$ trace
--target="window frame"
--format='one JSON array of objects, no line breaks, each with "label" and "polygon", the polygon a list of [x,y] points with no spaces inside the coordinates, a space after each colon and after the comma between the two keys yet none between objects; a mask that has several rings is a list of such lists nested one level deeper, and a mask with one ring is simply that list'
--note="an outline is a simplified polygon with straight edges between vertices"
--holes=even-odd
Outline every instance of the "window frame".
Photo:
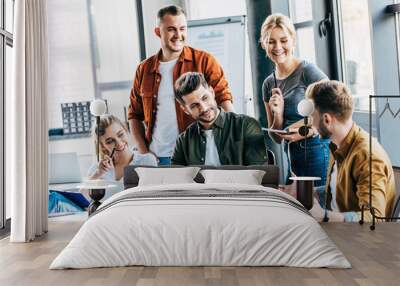
[{"label": "window frame", "polygon": [[[0,69],[0,116],[1,120],[0,125],[0,236],[6,235],[10,229],[10,219],[6,219],[6,207],[5,168],[6,164],[5,159],[5,137],[6,119],[5,115],[6,95],[6,79],[6,50],[7,46],[13,48],[13,34],[6,30],[6,6],[5,0],[0,0],[1,10],[0,33],[0,57],[2,65]],[[13,6],[15,5],[15,1],[13,0]],[[14,14],[14,6],[12,10]]]},{"label": "window frame", "polygon": [[[338,73],[338,80],[344,82],[345,82],[347,75],[346,76],[344,41],[342,16],[341,12],[342,8],[341,5],[343,0],[333,0],[332,3],[334,14],[333,20],[336,32],[335,35],[335,44],[337,53],[336,58],[336,66]],[[353,112],[353,121],[355,122],[365,130],[369,130],[369,111],[365,110],[355,109]],[[372,119],[372,135],[379,138],[379,127],[377,123],[377,119],[375,111],[371,111]],[[372,25],[370,30],[371,48],[371,55],[374,59],[373,51],[374,47],[373,28],[373,21],[371,18],[371,23]],[[373,74],[374,82],[374,91],[376,94],[376,75],[375,62],[373,58],[372,65]],[[368,7],[369,17],[371,17],[371,6],[369,1],[367,1]]]}]

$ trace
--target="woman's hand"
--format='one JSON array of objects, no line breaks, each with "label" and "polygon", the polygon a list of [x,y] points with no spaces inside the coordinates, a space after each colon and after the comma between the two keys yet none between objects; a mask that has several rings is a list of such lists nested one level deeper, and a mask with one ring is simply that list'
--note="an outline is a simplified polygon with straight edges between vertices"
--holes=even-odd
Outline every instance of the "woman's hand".
[{"label": "woman's hand", "polygon": [[289,142],[296,142],[301,140],[305,138],[298,133],[298,128],[293,130],[294,131],[293,134],[279,134],[277,133],[278,136],[285,140]]},{"label": "woman's hand", "polygon": [[102,177],[103,175],[112,170],[114,170],[114,166],[112,158],[108,157],[110,156],[105,155],[105,156],[99,163],[95,173],[94,174],[91,178],[92,179],[97,179]]},{"label": "woman's hand", "polygon": [[290,128],[290,131],[293,131],[293,134],[276,134],[279,136],[283,139],[289,142],[296,142],[313,136],[317,133],[313,128],[309,128],[309,131],[306,137],[303,136],[299,134],[299,128]]},{"label": "woman's hand", "polygon": [[268,103],[270,109],[274,115],[283,115],[284,107],[284,101],[282,91],[278,88],[273,88],[272,91],[272,95]]}]

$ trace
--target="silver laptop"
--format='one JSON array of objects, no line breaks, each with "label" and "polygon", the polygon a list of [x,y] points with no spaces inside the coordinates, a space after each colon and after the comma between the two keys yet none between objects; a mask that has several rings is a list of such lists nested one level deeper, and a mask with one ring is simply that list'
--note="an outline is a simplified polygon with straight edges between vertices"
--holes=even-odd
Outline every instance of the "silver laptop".
[{"label": "silver laptop", "polygon": [[81,182],[82,178],[81,177],[79,164],[77,154],[78,153],[73,152],[69,153],[49,153],[48,165],[49,171],[48,169],[49,184],[60,184],[73,183],[77,183]]}]

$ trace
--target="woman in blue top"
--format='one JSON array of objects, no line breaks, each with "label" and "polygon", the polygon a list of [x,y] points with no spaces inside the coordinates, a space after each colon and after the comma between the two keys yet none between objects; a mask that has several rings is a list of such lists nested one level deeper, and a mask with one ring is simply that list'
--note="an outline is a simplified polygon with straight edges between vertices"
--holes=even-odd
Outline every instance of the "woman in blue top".
[{"label": "woman in blue top", "polygon": [[[328,77],[315,65],[306,61],[298,59],[294,55],[296,36],[295,28],[288,17],[282,14],[277,13],[267,17],[262,26],[260,40],[261,44],[267,55],[275,64],[275,71],[265,79],[262,90],[263,94],[269,128],[278,129],[284,129],[304,118],[297,111],[297,105],[304,97],[306,89],[311,83],[325,79]],[[288,157],[290,167],[292,172],[298,176],[314,176],[321,177],[321,181],[316,181],[314,185],[319,186],[325,185],[327,171],[329,160],[329,140],[325,140],[321,139],[315,130],[310,130],[307,140],[297,132],[290,135],[281,135],[276,133],[270,132],[271,139],[280,144],[284,139],[284,150]],[[305,148],[307,158],[305,159]]]}]

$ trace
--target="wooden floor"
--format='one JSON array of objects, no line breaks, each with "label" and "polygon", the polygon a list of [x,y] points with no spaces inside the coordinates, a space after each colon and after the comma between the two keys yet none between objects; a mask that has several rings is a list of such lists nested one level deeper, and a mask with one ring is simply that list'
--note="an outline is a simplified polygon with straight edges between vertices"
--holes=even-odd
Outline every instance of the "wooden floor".
[{"label": "wooden floor", "polygon": [[328,223],[323,226],[331,238],[344,253],[354,267],[348,270],[330,269],[310,269],[279,267],[136,267],[108,268],[81,270],[48,270],[49,265],[55,257],[66,245],[82,224],[82,217],[73,216],[52,219],[49,224],[49,233],[36,241],[26,244],[10,244],[7,238],[0,241],[0,285],[52,285],[56,286],[67,285],[135,285],[139,286],[165,285],[169,286],[188,285],[247,285],[251,286],[274,285],[400,285],[400,223],[394,223],[378,224],[376,231],[370,231],[368,225]]}]

